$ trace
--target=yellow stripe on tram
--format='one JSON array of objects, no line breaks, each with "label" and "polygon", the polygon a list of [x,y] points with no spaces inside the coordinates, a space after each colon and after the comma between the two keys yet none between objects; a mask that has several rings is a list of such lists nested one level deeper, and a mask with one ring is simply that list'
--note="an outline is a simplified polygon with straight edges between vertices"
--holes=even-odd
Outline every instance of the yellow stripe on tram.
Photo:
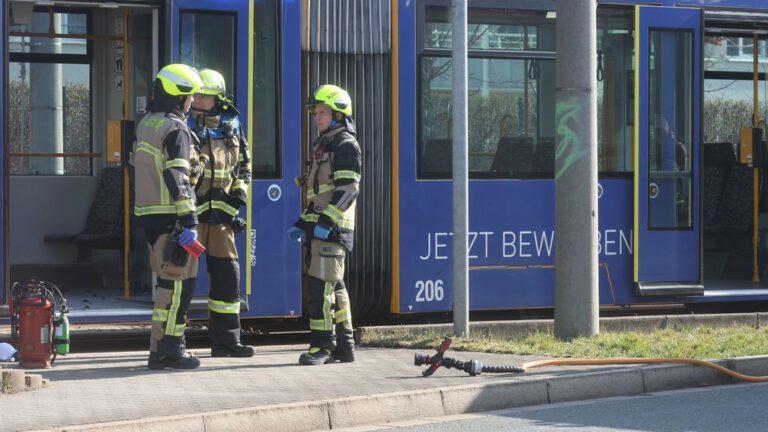
[{"label": "yellow stripe on tram", "polygon": [[392,273],[391,281],[392,289],[390,312],[399,314],[400,294],[400,271],[399,267],[400,261],[400,246],[399,191],[399,119],[398,115],[399,95],[399,82],[398,78],[399,66],[399,33],[398,0],[391,0],[391,66],[392,70],[391,77],[392,113],[391,117],[392,157],[393,162],[391,170],[392,178],[391,182],[392,192]]},{"label": "yellow stripe on tram", "polygon": [[634,240],[634,251],[633,255],[634,265],[634,281],[639,283],[639,194],[640,190],[639,179],[639,147],[640,111],[640,65],[640,18],[641,6],[635,5],[635,27],[634,50],[635,61],[634,86],[634,125],[633,138],[634,172],[634,230],[633,234]]},{"label": "yellow stripe on tram", "polygon": [[[253,91],[254,61],[253,57],[254,53],[254,15],[255,13],[254,0],[249,0],[248,17],[248,76],[247,83],[248,88],[247,109],[247,137],[248,143],[252,145],[253,141]],[[251,238],[251,226],[252,228],[251,211],[252,201],[250,188],[250,184],[246,185],[247,191],[246,220],[245,263],[245,291],[247,296],[251,295],[252,272],[251,261],[252,263]]]}]

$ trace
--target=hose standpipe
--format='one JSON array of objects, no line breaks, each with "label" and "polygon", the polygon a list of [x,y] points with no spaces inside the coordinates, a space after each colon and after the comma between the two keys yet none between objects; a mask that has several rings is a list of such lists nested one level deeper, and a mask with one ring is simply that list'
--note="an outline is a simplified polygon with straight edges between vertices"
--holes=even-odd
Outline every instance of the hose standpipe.
[{"label": "hose standpipe", "polygon": [[429,365],[430,367],[421,373],[426,377],[432,375],[438,368],[442,366],[448,369],[454,369],[461,370],[467,373],[471,376],[476,376],[482,373],[525,373],[525,367],[515,365],[505,366],[497,366],[485,365],[478,360],[463,361],[443,356],[453,340],[446,336],[444,340],[436,350],[436,354],[431,356],[427,354],[415,354],[414,360],[415,366]]}]

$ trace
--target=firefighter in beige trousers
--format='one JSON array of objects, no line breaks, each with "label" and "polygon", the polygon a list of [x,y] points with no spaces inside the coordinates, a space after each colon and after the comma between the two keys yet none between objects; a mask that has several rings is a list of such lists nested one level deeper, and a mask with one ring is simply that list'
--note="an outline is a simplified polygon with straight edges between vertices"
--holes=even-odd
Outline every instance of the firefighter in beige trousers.
[{"label": "firefighter in beige trousers", "polygon": [[183,64],[172,64],[164,67],[155,78],[152,100],[148,107],[149,112],[138,124],[131,162],[134,168],[135,182],[135,214],[139,225],[146,230],[152,270],[157,276],[150,342],[149,369],[173,368],[190,369],[199,367],[200,361],[185,349],[184,333],[186,324],[186,313],[192,298],[198,262],[182,247],[195,242],[197,221],[193,186],[203,167],[196,153],[196,139],[187,126],[184,113],[188,110],[194,95],[202,86],[202,81],[195,69]]},{"label": "firefighter in beige trousers", "polygon": [[253,347],[240,344],[240,303],[239,299],[240,271],[234,236],[245,228],[245,222],[238,217],[239,209],[246,205],[248,188],[251,180],[251,171],[248,144],[243,133],[238,113],[227,96],[225,80],[219,72],[209,69],[201,69],[200,74],[204,86],[195,96],[191,112],[187,120],[189,126],[199,139],[201,155],[207,159],[206,168],[196,187],[200,240],[206,248],[206,261],[210,283],[208,299],[209,319],[209,334],[213,344],[211,355],[215,357],[250,357],[254,355]]},{"label": "firefighter in beige trousers", "polygon": [[351,362],[355,360],[351,307],[344,279],[346,253],[352,250],[354,240],[356,199],[359,193],[359,184],[361,176],[361,150],[357,141],[350,97],[346,91],[334,85],[321,85],[314,90],[306,106],[314,117],[319,135],[312,146],[311,167],[309,173],[296,181],[306,189],[307,207],[287,234],[294,240],[306,239],[305,261],[308,266],[308,307],[311,335],[309,350],[300,356],[299,363],[306,365],[318,365],[334,361]]}]

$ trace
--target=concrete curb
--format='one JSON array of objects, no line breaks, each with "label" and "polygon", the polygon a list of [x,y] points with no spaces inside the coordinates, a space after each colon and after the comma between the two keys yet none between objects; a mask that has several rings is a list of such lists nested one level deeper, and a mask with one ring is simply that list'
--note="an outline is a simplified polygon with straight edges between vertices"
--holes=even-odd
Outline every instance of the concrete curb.
[{"label": "concrete curb", "polygon": [[[720,327],[743,325],[758,328],[768,325],[768,313],[758,312],[747,313],[688,315],[666,315],[600,318],[600,330],[612,332],[627,331],[648,331],[665,328],[676,325],[696,326],[705,325]],[[526,335],[538,332],[552,332],[554,327],[554,321],[550,319],[536,320],[470,322],[470,333],[476,335],[505,337]],[[429,324],[394,326],[384,326],[362,327],[356,329],[359,340],[365,343],[367,333],[371,332],[395,330],[412,335],[418,335],[433,332],[453,333],[453,324]]]},{"label": "concrete curb", "polygon": [[33,374],[27,373],[23,370],[0,367],[0,395],[5,394],[20,393],[18,392],[37,390],[49,385],[50,381],[44,378],[39,374]]},{"label": "concrete curb", "polygon": [[[631,396],[657,391],[733,383],[734,379],[709,369],[691,365],[651,365],[647,366],[602,368],[594,371],[556,374],[524,375],[506,382],[484,383],[318,401],[294,403],[185,415],[152,418],[59,428],[54,431],[109,431],[122,432],[195,431],[208,432],[229,431],[272,430],[287,432],[330,429],[430,417],[436,417],[569,401],[621,396]],[[768,357],[748,357],[716,362],[738,372],[753,375],[768,374]]]}]

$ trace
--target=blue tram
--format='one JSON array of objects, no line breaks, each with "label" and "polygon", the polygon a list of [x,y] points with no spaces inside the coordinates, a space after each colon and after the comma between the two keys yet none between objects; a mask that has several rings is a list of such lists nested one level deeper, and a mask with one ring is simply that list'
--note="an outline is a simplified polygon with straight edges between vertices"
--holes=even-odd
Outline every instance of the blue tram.
[{"label": "blue tram", "polygon": [[[334,82],[351,93],[365,159],[356,248],[349,258],[348,285],[357,317],[451,311],[451,33],[449,0],[389,1],[208,0],[3,1],[2,131],[1,219],[0,320],[13,282],[34,278],[55,282],[68,298],[74,321],[119,322],[150,320],[153,276],[148,273],[143,235],[130,218],[130,171],[126,166],[132,126],[145,112],[154,73],[166,62],[182,62],[223,71],[245,124],[254,163],[246,232],[237,239],[241,260],[243,318],[296,318],[302,315],[301,248],[284,234],[302,209],[302,195],[292,182],[305,168],[313,127],[302,107],[308,91],[320,82]],[[618,305],[768,300],[768,245],[765,197],[767,158],[764,133],[768,108],[768,6],[757,0],[666,0],[651,2],[616,0],[597,2],[600,304]],[[555,0],[472,0],[469,5],[470,309],[475,310],[546,308],[554,305],[554,212],[555,109],[576,109],[555,104]],[[202,267],[190,317],[205,317],[208,280]]]}]

